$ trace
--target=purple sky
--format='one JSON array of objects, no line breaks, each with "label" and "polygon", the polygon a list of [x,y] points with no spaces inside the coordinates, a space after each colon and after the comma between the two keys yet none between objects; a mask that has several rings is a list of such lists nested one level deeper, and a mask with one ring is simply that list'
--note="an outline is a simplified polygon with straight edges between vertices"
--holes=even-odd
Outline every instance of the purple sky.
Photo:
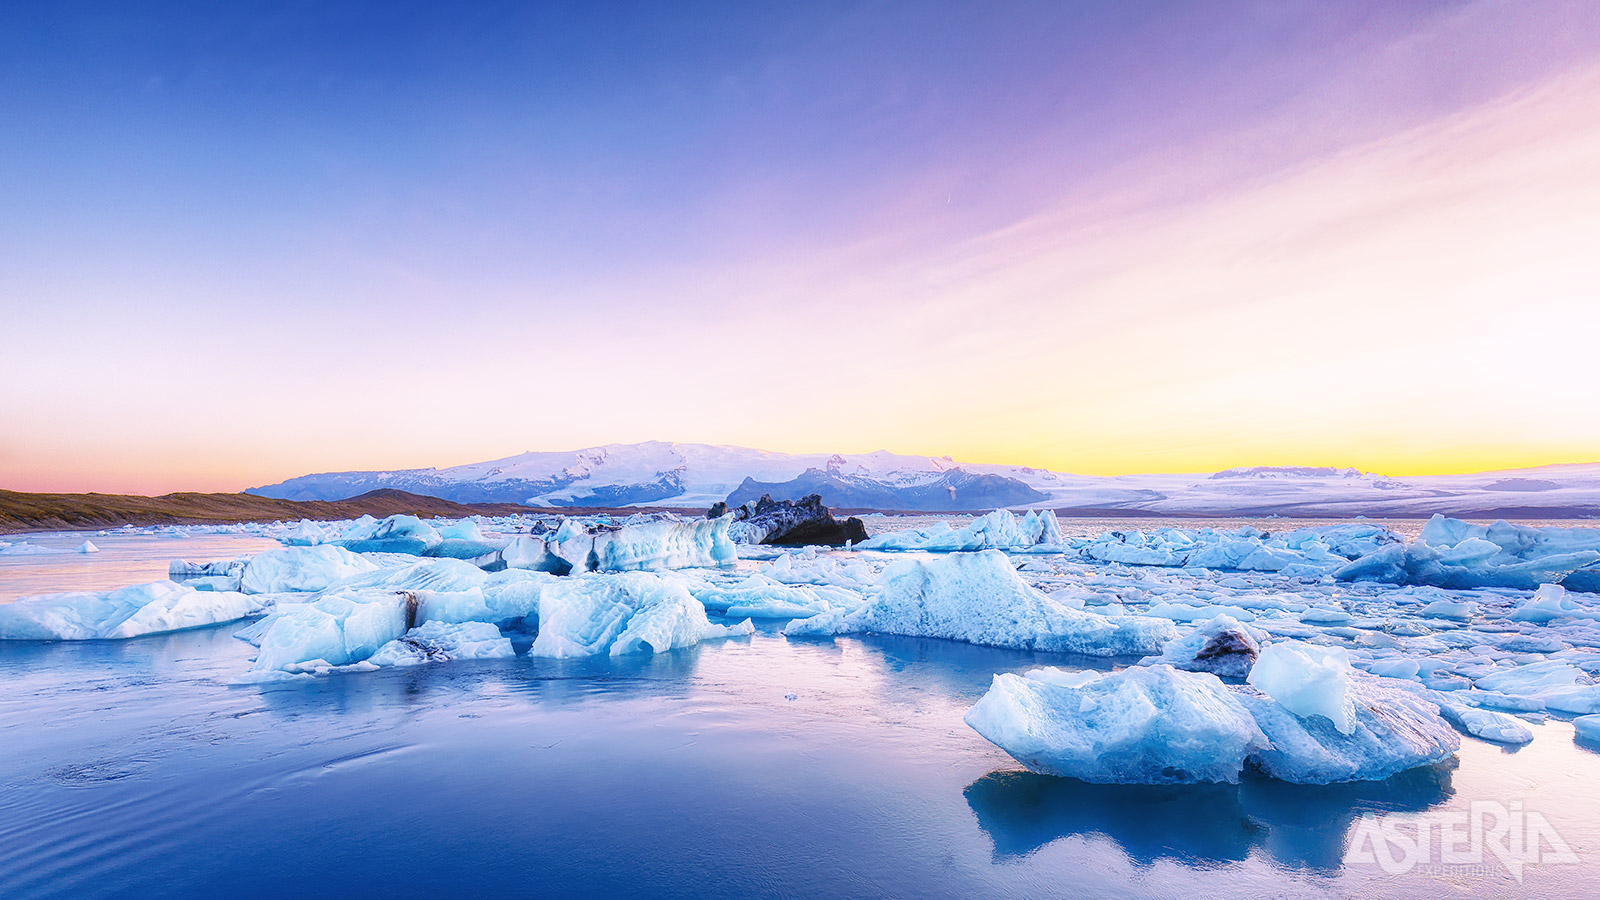
[{"label": "purple sky", "polygon": [[1248,464],[1342,464],[1398,474],[1600,459],[1600,386],[1590,351],[1600,309],[1600,8],[1590,2],[1511,1],[1420,4],[1305,2],[934,4],[549,4],[461,9],[423,4],[18,4],[0,37],[0,275],[0,487],[71,490],[236,489],[310,471],[447,465],[539,450],[656,438],[796,451],[890,450],[1090,472],[1196,471]]}]

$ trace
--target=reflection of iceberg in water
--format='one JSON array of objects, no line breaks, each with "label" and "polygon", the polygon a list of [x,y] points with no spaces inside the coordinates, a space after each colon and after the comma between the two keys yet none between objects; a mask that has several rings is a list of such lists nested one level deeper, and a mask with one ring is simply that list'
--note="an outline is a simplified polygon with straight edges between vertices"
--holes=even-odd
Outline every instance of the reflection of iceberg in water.
[{"label": "reflection of iceberg in water", "polygon": [[1055,840],[1075,835],[1101,835],[1116,843],[1134,865],[1148,866],[1163,858],[1194,867],[1244,860],[1258,848],[1279,865],[1298,869],[1335,870],[1340,867],[1349,830],[1366,813],[1420,812],[1446,801],[1452,793],[1450,766],[1418,768],[1383,781],[1320,785],[1305,785],[1250,778],[1240,784],[1150,785],[1091,784],[1071,779],[1014,771],[995,771],[975,781],[963,792],[981,827],[992,838],[996,860],[1027,856]]}]

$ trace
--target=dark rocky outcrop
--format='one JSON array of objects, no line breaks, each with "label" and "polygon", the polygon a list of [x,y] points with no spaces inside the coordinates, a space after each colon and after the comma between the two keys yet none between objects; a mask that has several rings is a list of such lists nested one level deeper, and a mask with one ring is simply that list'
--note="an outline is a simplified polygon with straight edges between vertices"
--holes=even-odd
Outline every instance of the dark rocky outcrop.
[{"label": "dark rocky outcrop", "polygon": [[851,517],[839,522],[823,504],[819,495],[813,494],[796,501],[774,500],[768,494],[751,504],[746,504],[734,510],[735,518],[745,522],[749,528],[762,530],[765,534],[758,543],[779,546],[805,546],[809,545],[840,546],[865,540],[867,535],[863,522],[859,518]]}]

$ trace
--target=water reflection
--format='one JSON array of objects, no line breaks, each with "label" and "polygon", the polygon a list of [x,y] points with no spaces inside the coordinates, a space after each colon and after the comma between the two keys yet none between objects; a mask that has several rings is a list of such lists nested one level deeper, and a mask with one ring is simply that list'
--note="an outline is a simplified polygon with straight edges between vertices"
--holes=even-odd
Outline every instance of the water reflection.
[{"label": "water reflection", "polygon": [[1022,858],[1063,837],[1101,835],[1116,843],[1134,864],[1145,868],[1164,858],[1195,868],[1242,861],[1258,850],[1281,867],[1331,872],[1340,868],[1349,829],[1363,813],[1420,812],[1446,802],[1452,794],[1452,766],[1418,768],[1383,781],[1328,785],[1297,785],[1266,779],[1248,779],[1239,785],[1101,785],[1027,772],[996,770],[969,785],[963,792],[980,825],[992,840],[996,860]]}]

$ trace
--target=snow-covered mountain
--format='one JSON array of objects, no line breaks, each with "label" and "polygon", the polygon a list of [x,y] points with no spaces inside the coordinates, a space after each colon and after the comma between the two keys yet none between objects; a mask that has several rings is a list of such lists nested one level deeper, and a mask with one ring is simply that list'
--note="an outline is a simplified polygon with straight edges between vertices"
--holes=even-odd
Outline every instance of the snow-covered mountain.
[{"label": "snow-covered mountain", "polygon": [[1461,516],[1563,517],[1600,515],[1600,462],[1461,475],[1391,478],[1348,469],[1313,467],[1248,467],[1215,473],[1112,476],[1082,476],[1019,466],[959,463],[948,457],[917,457],[879,451],[863,454],[788,454],[728,446],[659,442],[608,445],[569,452],[532,452],[499,460],[441,469],[315,474],[247,491],[282,499],[343,499],[382,487],[463,502],[514,502],[547,507],[656,505],[700,508],[721,500],[741,501],[765,493],[790,500],[815,491],[835,507],[949,511],[1032,507],[1125,514],[1190,515],[1423,516],[1438,512]]}]

